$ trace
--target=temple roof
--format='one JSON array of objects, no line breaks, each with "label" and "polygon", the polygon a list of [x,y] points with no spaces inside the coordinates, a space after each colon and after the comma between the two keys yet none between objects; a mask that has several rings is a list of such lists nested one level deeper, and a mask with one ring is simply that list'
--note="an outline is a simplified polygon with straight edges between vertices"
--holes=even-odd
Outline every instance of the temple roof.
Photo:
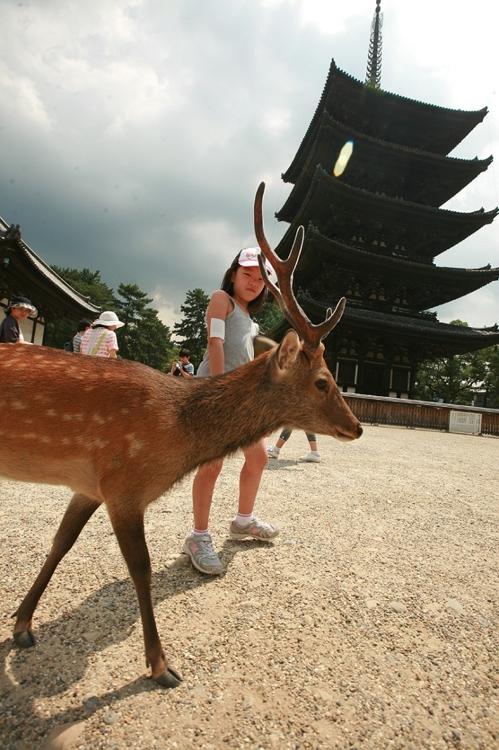
[{"label": "temple roof", "polygon": [[[347,305],[343,318],[333,334],[332,338],[336,335],[341,336],[349,326],[378,334],[382,333],[403,341],[407,344],[419,342],[429,351],[434,347],[445,353],[441,356],[449,356],[453,354],[461,354],[497,344],[499,344],[499,329],[497,325],[481,328],[461,326],[440,322],[429,317],[412,317],[355,308]],[[319,318],[324,319],[327,307],[310,299],[300,299],[300,303],[308,314],[316,314]]]},{"label": "temple roof", "polygon": [[[499,278],[499,268],[486,267],[473,269],[439,266],[376,254],[332,240],[324,236],[315,227],[309,227],[306,232],[303,251],[298,268],[295,273],[297,283],[301,286],[313,290],[315,280],[324,277],[327,266],[331,265],[362,276],[371,274],[384,280],[386,285],[390,280],[406,286],[409,295],[415,300],[414,309],[426,310],[470,293]],[[347,296],[348,279],[343,275],[333,285],[339,296]]]},{"label": "temple roof", "polygon": [[319,104],[295,156],[284,176],[285,181],[294,182],[302,170],[319,128],[323,112],[328,112],[339,121],[372,137],[439,154],[448,154],[487,114],[487,107],[474,111],[468,111],[446,108],[403,97],[383,90],[378,90],[367,86],[338,68],[333,59]]},{"label": "temple roof", "polygon": [[[335,162],[344,143],[349,140],[354,141],[353,153],[341,179],[349,184],[372,192],[381,191],[388,195],[419,203],[435,206],[440,206],[461,190],[478,175],[487,169],[493,159],[491,155],[486,159],[456,159],[391,143],[367,136],[342,124],[325,112],[320,116],[320,123],[302,170],[296,180],[295,185],[280,213],[289,218],[295,214],[307,191],[309,181],[317,164],[321,165],[328,174],[332,173]],[[285,181],[287,175],[281,175]]]},{"label": "temple roof", "polygon": [[22,239],[10,239],[7,235],[10,226],[0,216],[0,256],[3,260],[2,284],[12,292],[23,293],[30,297],[42,316],[46,315],[47,309],[75,318],[82,317],[93,317],[98,315],[100,309],[72,287],[61,277]]},{"label": "temple roof", "polygon": [[292,220],[290,226],[279,243],[276,251],[281,255],[287,254],[298,226],[312,224],[320,229],[321,233],[333,239],[385,255],[396,255],[409,259],[430,262],[433,258],[469,236],[486,224],[491,223],[499,211],[497,208],[487,212],[482,209],[467,213],[435,208],[374,193],[350,186],[326,173],[322,167],[317,165],[306,195],[294,217],[284,215],[282,210],[275,215],[280,220]]}]

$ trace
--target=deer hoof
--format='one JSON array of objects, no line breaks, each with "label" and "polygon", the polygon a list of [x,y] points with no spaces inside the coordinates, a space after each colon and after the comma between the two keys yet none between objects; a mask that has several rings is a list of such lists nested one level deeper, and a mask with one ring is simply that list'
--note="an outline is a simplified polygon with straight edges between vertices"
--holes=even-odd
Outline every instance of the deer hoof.
[{"label": "deer hoof", "polygon": [[21,631],[14,633],[14,641],[17,646],[21,648],[29,648],[35,646],[36,642],[35,638],[31,631],[27,630],[25,631]]},{"label": "deer hoof", "polygon": [[157,677],[153,678],[161,687],[166,688],[174,688],[181,684],[182,679],[180,675],[173,669],[168,667],[165,672]]}]

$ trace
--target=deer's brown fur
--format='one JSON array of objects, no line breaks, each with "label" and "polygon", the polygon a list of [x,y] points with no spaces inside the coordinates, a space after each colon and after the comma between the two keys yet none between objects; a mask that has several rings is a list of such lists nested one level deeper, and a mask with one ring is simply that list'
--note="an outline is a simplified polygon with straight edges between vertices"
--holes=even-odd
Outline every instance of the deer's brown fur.
[{"label": "deer's brown fur", "polygon": [[292,261],[279,261],[267,245],[261,225],[256,228],[262,251],[275,266],[285,291],[282,296],[275,286],[271,289],[304,337],[304,341],[292,330],[276,345],[236,371],[210,378],[186,379],[170,377],[137,363],[75,355],[37,346],[0,344],[0,378],[2,401],[0,475],[16,480],[68,485],[74,492],[41,571],[19,607],[14,632],[15,642],[22,647],[33,646],[32,617],[38,602],[60,560],[69,551],[86,523],[101,504],[105,505],[136,589],[141,613],[147,662],[151,665],[152,675],[164,687],[176,686],[181,678],[167,663],[156,627],[150,591],[151,566],[144,534],[144,512],[147,506],[198,465],[220,458],[258,440],[283,424],[351,441],[363,433],[359,423],[343,399],[324,360],[321,340],[342,315],[340,310],[319,326],[312,326],[293,297],[290,279],[299,255],[295,244],[302,241],[300,232],[292,251]]}]

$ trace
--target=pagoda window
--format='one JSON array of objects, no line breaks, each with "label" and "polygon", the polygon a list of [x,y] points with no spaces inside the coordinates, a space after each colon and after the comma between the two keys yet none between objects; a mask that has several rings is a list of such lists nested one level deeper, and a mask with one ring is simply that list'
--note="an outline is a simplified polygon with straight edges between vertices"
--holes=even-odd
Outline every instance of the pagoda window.
[{"label": "pagoda window", "polygon": [[354,392],[357,385],[358,373],[358,363],[354,360],[342,359],[338,359],[336,367],[336,381],[339,387],[344,391],[349,390],[350,392]]},{"label": "pagoda window", "polygon": [[389,372],[387,368],[380,363],[364,363],[362,375],[362,386],[363,392],[369,393],[375,395],[385,396],[388,395],[389,387]]},{"label": "pagoda window", "polygon": [[407,398],[410,390],[410,368],[406,367],[395,366],[391,368],[390,375],[390,396]]}]

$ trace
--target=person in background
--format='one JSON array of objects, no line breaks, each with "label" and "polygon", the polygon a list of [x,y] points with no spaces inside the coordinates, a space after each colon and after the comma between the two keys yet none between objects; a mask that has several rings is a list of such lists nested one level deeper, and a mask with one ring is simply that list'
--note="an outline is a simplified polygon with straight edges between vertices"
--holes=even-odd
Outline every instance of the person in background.
[{"label": "person in background", "polygon": [[[315,434],[306,432],[306,436],[309,442],[310,448],[310,452],[301,458],[300,461],[319,463],[321,460],[320,454],[318,450],[317,438]],[[278,459],[279,457],[280,450],[285,443],[289,438],[292,432],[292,430],[288,428],[284,428],[275,444],[267,448],[268,457],[274,459]]]},{"label": "person in background", "polygon": [[23,296],[14,296],[10,301],[9,305],[6,310],[6,316],[0,327],[0,343],[31,343],[25,341],[20,326],[21,321],[25,320],[30,316],[36,316],[37,310],[28,298]]},{"label": "person in background", "polygon": [[115,331],[125,325],[120,321],[115,313],[111,311],[103,311],[100,316],[83,335],[81,341],[80,352],[87,355],[100,357],[117,358],[117,354],[119,349]]},{"label": "person in background", "polygon": [[177,377],[182,377],[189,378],[194,377],[194,367],[190,360],[190,350],[185,348],[180,350],[179,357],[179,361],[172,364],[171,370],[171,374]]},{"label": "person in background", "polygon": [[81,346],[81,342],[83,335],[91,326],[91,322],[86,319],[82,319],[78,324],[77,332],[72,340],[72,351],[75,353],[80,353]]}]

